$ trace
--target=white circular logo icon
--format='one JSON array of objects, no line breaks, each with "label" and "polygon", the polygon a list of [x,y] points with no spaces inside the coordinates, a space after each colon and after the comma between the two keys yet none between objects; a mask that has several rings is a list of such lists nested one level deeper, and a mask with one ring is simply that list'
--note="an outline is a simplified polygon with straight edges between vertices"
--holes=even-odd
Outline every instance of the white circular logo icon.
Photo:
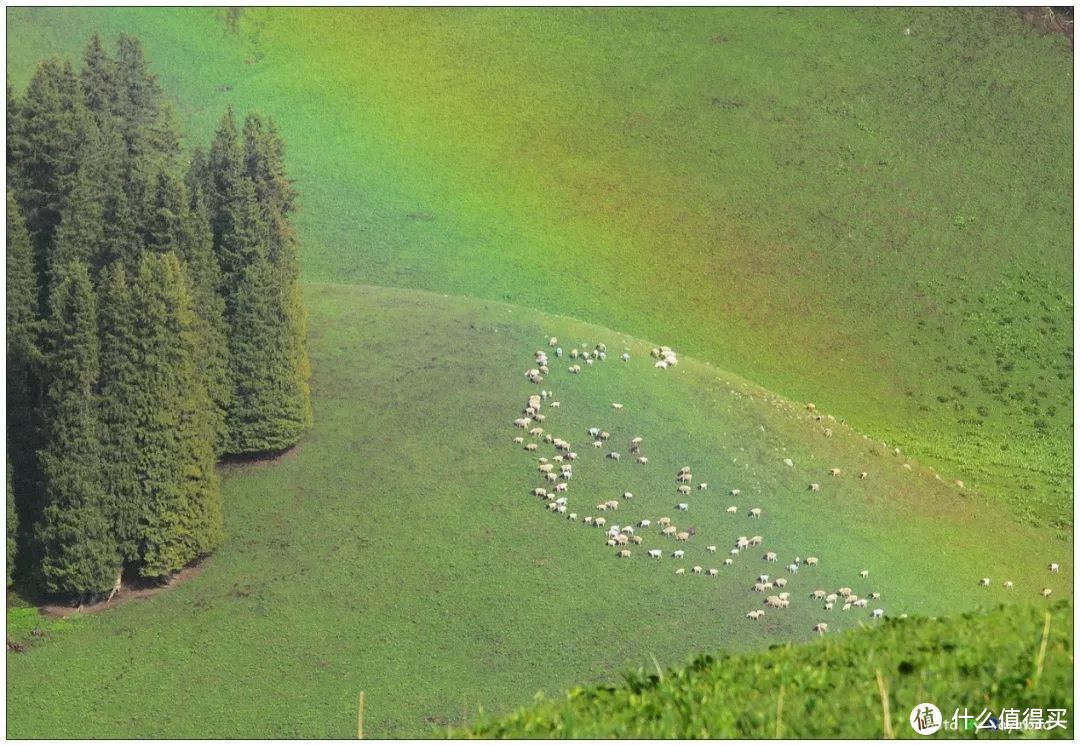
[{"label": "white circular logo icon", "polygon": [[920,703],[911,712],[909,721],[913,729],[920,735],[931,735],[937,732],[940,728],[942,724],[942,717],[941,712],[938,707],[931,703]]}]

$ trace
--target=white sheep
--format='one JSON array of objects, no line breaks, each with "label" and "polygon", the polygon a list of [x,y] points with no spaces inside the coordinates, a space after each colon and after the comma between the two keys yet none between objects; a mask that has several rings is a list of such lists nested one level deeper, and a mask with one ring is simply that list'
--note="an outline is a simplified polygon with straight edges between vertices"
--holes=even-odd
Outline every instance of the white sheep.
[{"label": "white sheep", "polygon": [[688,511],[688,504],[686,503],[678,503],[676,507],[677,507],[678,510],[683,511]]},{"label": "white sheep", "polygon": [[568,516],[568,520],[575,521],[577,518],[577,514],[575,513],[570,513]]},{"label": "white sheep", "polygon": [[517,436],[513,438],[513,442],[516,444],[521,444],[524,442],[524,438],[520,436]]},{"label": "white sheep", "polygon": [[809,490],[812,492],[819,492],[820,490],[820,485],[817,483],[811,483],[809,486]]},{"label": "white sheep", "polygon": [[729,566],[733,564],[733,560],[730,558],[725,558],[724,560],[724,564],[725,566]]},{"label": "white sheep", "polygon": [[989,587],[990,585],[990,578],[984,577],[979,580],[979,585],[982,587]]},{"label": "white sheep", "polygon": [[623,499],[624,499],[628,500],[633,498],[633,494],[630,492],[624,492],[623,495]]},{"label": "white sheep", "polygon": [[613,409],[620,410],[624,408],[622,403],[613,402],[611,406],[612,406]]},{"label": "white sheep", "polygon": [[617,452],[611,452],[607,455],[607,459],[608,458],[615,461],[619,461],[620,459],[620,454]]},{"label": "white sheep", "polygon": [[646,465],[648,462],[648,458],[644,456],[639,456],[637,459],[637,463],[641,465]]},{"label": "white sheep", "polygon": [[716,545],[711,545],[706,547],[707,551],[711,553],[716,553],[717,549]]},{"label": "white sheep", "polygon": [[665,516],[658,519],[657,525],[661,527],[666,527],[671,525],[671,518]]},{"label": "white sheep", "polygon": [[1011,589],[1015,586],[1011,580],[1008,580],[1003,583],[1003,586],[1007,589]]},{"label": "white sheep", "polygon": [[760,518],[762,511],[760,508],[752,508],[749,513],[750,517],[756,518]]},{"label": "white sheep", "polygon": [[602,517],[598,517],[593,520],[593,525],[597,527],[602,527],[606,525],[606,518]]},{"label": "white sheep", "polygon": [[677,559],[681,559],[684,557],[685,551],[683,550],[675,550],[672,554],[673,558]]},{"label": "white sheep", "polygon": [[700,566],[694,566],[692,569],[693,574],[702,574],[703,570],[704,569]]},{"label": "white sheep", "polygon": [[642,519],[639,523],[639,527],[646,528],[650,527],[652,522],[648,519]]},{"label": "white sheep", "polygon": [[1044,598],[1049,597],[1052,593],[1052,589],[1048,587],[1042,589],[1041,594]]},{"label": "white sheep", "polygon": [[685,574],[685,568],[677,568],[675,572],[676,576],[684,576]]},{"label": "white sheep", "polygon": [[1049,572],[1054,573],[1058,573],[1060,569],[1059,563],[1053,562],[1048,565]]},{"label": "white sheep", "polygon": [[731,514],[735,514],[738,510],[737,506],[729,506],[726,510],[727,513]]},{"label": "white sheep", "polygon": [[658,549],[652,549],[648,551],[649,557],[654,559],[658,559],[658,560],[662,558],[662,550]]},{"label": "white sheep", "polygon": [[817,566],[819,562],[818,557],[807,557],[805,560],[805,564],[808,566]]},{"label": "white sheep", "polygon": [[777,556],[775,552],[770,552],[766,553],[764,557],[765,561],[770,562],[777,562]]},{"label": "white sheep", "polygon": [[698,484],[698,490],[700,491],[704,491],[708,489],[708,483],[704,482]]},{"label": "white sheep", "polygon": [[683,542],[687,542],[690,536],[691,535],[687,532],[680,532],[676,534],[676,541]]},{"label": "white sheep", "polygon": [[814,625],[813,630],[821,635],[828,631],[828,627],[827,623],[821,622]]},{"label": "white sheep", "polygon": [[678,494],[686,495],[690,494],[691,491],[689,486],[685,485],[680,485],[677,489]]},{"label": "white sheep", "polygon": [[731,496],[737,496],[741,494],[741,491],[738,489],[733,489],[729,492]]},{"label": "white sheep", "polygon": [[719,572],[718,569],[714,568],[710,568],[708,571],[708,575],[711,576],[718,576]]},{"label": "white sheep", "polygon": [[832,602],[827,602],[824,606],[824,610],[831,611],[834,607],[834,603]]},{"label": "white sheep", "polygon": [[867,578],[869,574],[869,571],[864,569],[859,574],[861,578]]},{"label": "white sheep", "polygon": [[872,611],[872,617],[876,619],[877,618],[882,618],[884,615],[884,610],[880,608],[877,608]]}]

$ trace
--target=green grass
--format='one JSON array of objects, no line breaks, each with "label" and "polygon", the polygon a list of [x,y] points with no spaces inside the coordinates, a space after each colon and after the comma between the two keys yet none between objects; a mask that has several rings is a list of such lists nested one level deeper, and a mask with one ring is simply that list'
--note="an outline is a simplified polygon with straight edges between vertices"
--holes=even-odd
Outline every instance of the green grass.
[{"label": "green grass", "polygon": [[[907,720],[915,705],[925,702],[936,704],[949,724],[957,711],[980,717],[985,708],[998,717],[1003,710],[1066,709],[1064,728],[1026,732],[1028,736],[1073,738],[1072,605],[1063,602],[1052,607],[1013,606],[989,613],[941,620],[893,620],[874,630],[861,631],[802,646],[784,646],[753,655],[703,655],[684,668],[655,673],[644,668],[626,676],[622,686],[579,687],[559,700],[545,700],[502,719],[483,718],[474,726],[453,731],[456,737],[505,738],[851,738],[916,737]],[[958,734],[965,721],[958,719],[958,730],[940,730],[938,737],[1002,735],[974,728]],[[1039,674],[1039,658],[1047,615],[1052,621]],[[878,673],[884,686],[890,732],[886,731]]]},{"label": "green grass", "polygon": [[[8,636],[30,647],[7,657],[8,737],[349,737],[355,733],[356,694],[366,691],[366,736],[419,736],[471,721],[478,709],[499,714],[527,704],[534,694],[611,681],[628,668],[676,664],[701,651],[743,652],[814,637],[809,628],[827,613],[805,597],[814,589],[852,585],[860,595],[877,589],[888,615],[953,613],[1034,600],[1045,583],[1067,598],[1072,586],[1072,566],[1050,577],[1046,562],[1066,562],[1072,545],[1009,517],[997,505],[935,479],[915,461],[912,470],[873,442],[835,422],[831,439],[803,408],[685,354],[673,371],[655,371],[644,340],[518,306],[412,291],[313,283],[308,287],[316,428],[298,449],[274,463],[228,467],[224,483],[227,541],[196,576],[166,593],[65,623],[68,628],[32,639],[26,609],[9,613]],[[573,377],[560,361],[545,382],[563,406],[548,411],[547,429],[572,441],[579,455],[569,493],[571,508],[583,517],[597,501],[634,492],[609,521],[669,516],[699,532],[686,546],[686,563],[647,560],[644,549],[675,547],[654,532],[629,560],[618,560],[596,530],[548,513],[530,492],[539,483],[534,457],[512,443],[514,419],[533,390],[521,374],[550,334],[565,345],[606,343],[612,356]],[[715,543],[725,551],[739,534],[757,534],[782,557],[818,555],[822,564],[791,579],[792,607],[754,625],[742,616],[762,601],[748,586],[759,572],[779,573],[756,553],[741,555],[729,569],[703,547]],[[606,428],[625,459],[615,464],[584,442],[589,425]],[[711,489],[680,499],[673,476],[686,463]],[[827,618],[835,634],[871,622],[866,612],[834,610]],[[677,565],[721,566],[721,577],[674,577]],[[640,434],[649,465],[630,464],[625,442]],[[744,513],[756,504],[766,511],[756,522]],[[682,499],[691,504],[685,515],[672,509]],[[820,494],[805,491],[810,480],[822,483]],[[976,587],[983,575],[993,577],[992,588]],[[615,359],[625,348],[633,357],[626,365]],[[834,465],[843,469],[841,478],[824,475]]]},{"label": "green grass", "polygon": [[1010,8],[894,9],[248,9],[232,24],[223,10],[207,9],[12,9],[8,9],[10,80],[21,89],[39,58],[53,50],[77,56],[90,29],[139,34],[189,133],[204,139],[227,104],[270,112],[280,122],[303,200],[304,274],[308,280],[418,288],[512,302],[586,319],[645,338],[660,339],[795,400],[810,400],[1005,504],[1026,520],[1068,532],[1072,525],[1072,140],[1071,53],[1063,36],[1042,36]]}]

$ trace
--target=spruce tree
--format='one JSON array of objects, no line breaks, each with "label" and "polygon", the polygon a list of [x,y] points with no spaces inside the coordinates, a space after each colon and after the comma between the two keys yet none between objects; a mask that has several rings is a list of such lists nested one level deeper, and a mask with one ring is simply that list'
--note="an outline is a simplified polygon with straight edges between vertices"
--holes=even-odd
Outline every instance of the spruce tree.
[{"label": "spruce tree", "polygon": [[13,471],[10,457],[6,459],[7,479],[7,499],[6,526],[7,542],[6,565],[6,584],[9,588],[12,583],[17,544],[18,524],[18,516],[15,506],[13,486]]},{"label": "spruce tree", "polygon": [[126,274],[121,262],[113,262],[103,271],[99,285],[99,333],[101,354],[100,401],[102,480],[108,500],[107,511],[120,557],[126,564],[137,560],[141,536],[141,525],[146,513],[140,478],[140,466],[142,442],[140,435],[140,419],[146,415],[143,409],[155,406],[146,400],[140,387],[144,384],[139,368],[140,334],[144,329],[143,321],[136,315]]},{"label": "spruce tree", "polygon": [[[41,356],[39,338],[41,326],[37,313],[38,287],[29,235],[20,212],[9,189],[7,193],[6,268],[7,314],[6,321],[7,451],[14,474],[9,469],[9,477],[14,495],[16,512],[22,517],[17,535],[20,552],[29,550],[28,530],[38,518],[40,509],[40,480],[36,451],[40,444],[39,436],[41,413],[39,405]],[[9,522],[9,539],[13,536]]]},{"label": "spruce tree", "polygon": [[99,377],[99,350],[95,300],[87,267],[75,264],[63,273],[63,279],[51,294],[46,365],[47,440],[41,458],[46,502],[37,534],[44,587],[52,593],[82,595],[102,593],[112,587],[121,565],[110,531],[102,482],[97,401],[94,391]]},{"label": "spruce tree", "polygon": [[195,357],[199,352],[199,341],[193,330],[195,320],[181,265],[174,254],[143,256],[133,290],[134,311],[141,324],[136,365],[141,380],[133,406],[137,412],[140,450],[136,456],[145,511],[141,540],[141,573],[148,577],[166,577],[220,544],[222,523],[218,482],[214,468],[213,431],[208,394],[198,375]]},{"label": "spruce tree", "polygon": [[214,443],[215,454],[223,453],[227,443],[227,431],[224,418],[231,397],[227,366],[228,352],[224,314],[225,302],[218,293],[220,272],[214,255],[207,212],[198,198],[192,207],[186,195],[183,182],[173,174],[164,171],[158,174],[145,242],[148,249],[161,253],[175,252],[184,270],[195,311],[193,331],[200,340],[201,350],[197,358],[199,375],[212,401],[211,417],[215,434]]},{"label": "spruce tree", "polygon": [[256,453],[281,451],[294,445],[308,428],[308,422],[297,408],[297,380],[295,364],[288,347],[281,343],[289,333],[288,321],[281,312],[282,297],[272,266],[265,257],[260,256],[243,271],[235,298],[230,327],[230,377],[233,384],[233,400],[227,419],[232,440],[230,453]]},{"label": "spruce tree", "polygon": [[80,78],[87,107],[96,118],[100,129],[108,129],[113,127],[119,115],[119,104],[118,100],[119,88],[116,62],[104,47],[99,34],[94,32],[84,54],[84,65]]},{"label": "spruce tree", "polygon": [[[10,112],[9,129],[10,186],[24,215],[34,251],[36,269],[41,277],[48,276],[47,260],[52,258],[57,229],[75,184],[85,142],[94,140],[94,122],[86,108],[78,79],[69,63],[54,58],[40,64],[15,112]],[[38,303],[44,308],[48,288],[43,283]]]}]

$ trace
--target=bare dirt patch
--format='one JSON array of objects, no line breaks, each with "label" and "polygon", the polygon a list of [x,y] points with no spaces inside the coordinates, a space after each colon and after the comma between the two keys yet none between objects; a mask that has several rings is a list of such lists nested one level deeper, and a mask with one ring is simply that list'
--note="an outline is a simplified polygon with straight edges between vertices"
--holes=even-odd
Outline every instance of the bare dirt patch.
[{"label": "bare dirt patch", "polygon": [[1017,9],[1021,16],[1044,34],[1060,34],[1067,37],[1071,46],[1073,42],[1074,10],[1072,6],[1038,6],[1034,7],[1028,6]]},{"label": "bare dirt patch", "polygon": [[136,599],[144,599],[172,589],[200,573],[204,566],[204,561],[184,568],[163,583],[138,579],[122,586],[120,590],[111,600],[88,604],[75,605],[63,604],[44,604],[39,606],[40,613],[47,618],[54,619],[63,618],[76,613],[87,614],[97,613]]}]

